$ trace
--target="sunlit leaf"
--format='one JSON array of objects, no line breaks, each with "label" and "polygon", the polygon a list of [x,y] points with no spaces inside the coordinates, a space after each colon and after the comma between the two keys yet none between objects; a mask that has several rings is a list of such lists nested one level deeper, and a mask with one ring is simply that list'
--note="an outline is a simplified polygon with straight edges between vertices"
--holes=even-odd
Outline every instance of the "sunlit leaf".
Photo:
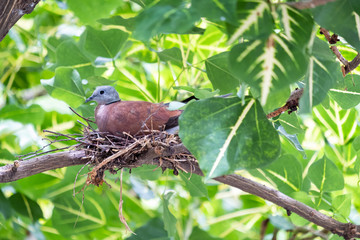
[{"label": "sunlit leaf", "polygon": [[84,103],[85,99],[85,93],[83,89],[81,79],[79,73],[71,68],[60,67],[56,69],[54,78],[49,80],[41,80],[42,84],[51,96],[65,102],[70,106],[75,108],[79,106]]},{"label": "sunlit leaf", "polygon": [[187,189],[193,197],[208,197],[208,193],[205,185],[201,176],[195,174],[187,173],[180,172],[181,179],[185,182],[185,185]]},{"label": "sunlit leaf", "polygon": [[360,103],[360,76],[355,74],[348,74],[347,76],[346,74],[344,81],[339,81],[339,83],[334,87],[329,90],[329,96],[337,102],[341,108],[345,109],[349,109],[354,107]]},{"label": "sunlit leaf", "polygon": [[280,148],[279,135],[267,119],[261,107],[257,101],[253,99],[246,99],[245,105],[242,105],[241,99],[237,98],[221,99],[223,98],[210,98],[191,103],[186,109],[179,119],[180,129],[180,136],[184,144],[197,159],[201,167],[207,178],[231,173],[235,170],[241,168],[253,168],[263,166],[271,162],[276,159],[279,153]]},{"label": "sunlit leaf", "polygon": [[313,163],[310,167],[307,175],[313,184],[318,188],[320,192],[328,192],[332,191],[341,190],[344,188],[344,178],[341,171],[339,170],[333,162],[325,157],[323,157],[323,158]]},{"label": "sunlit leaf", "polygon": [[0,109],[0,119],[10,119],[23,123],[32,123],[38,125],[42,123],[44,119],[45,115],[45,111],[38,105],[34,104],[26,108],[22,108],[18,106],[14,105],[7,105]]}]

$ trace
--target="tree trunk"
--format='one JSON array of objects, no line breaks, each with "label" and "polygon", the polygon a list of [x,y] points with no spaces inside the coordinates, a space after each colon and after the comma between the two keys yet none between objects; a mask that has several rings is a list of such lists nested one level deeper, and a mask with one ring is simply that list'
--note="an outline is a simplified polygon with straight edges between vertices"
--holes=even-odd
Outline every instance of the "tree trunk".
[{"label": "tree trunk", "polygon": [[28,14],[32,12],[35,7],[40,0],[0,0],[0,40],[1,42],[11,28],[24,14]]}]

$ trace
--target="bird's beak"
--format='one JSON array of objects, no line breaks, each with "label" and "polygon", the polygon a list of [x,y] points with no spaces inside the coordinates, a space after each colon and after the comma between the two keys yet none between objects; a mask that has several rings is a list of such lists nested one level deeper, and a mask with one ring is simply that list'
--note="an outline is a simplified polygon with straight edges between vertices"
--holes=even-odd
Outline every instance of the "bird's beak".
[{"label": "bird's beak", "polygon": [[94,96],[90,96],[90,97],[86,99],[85,103],[90,102],[88,101],[92,101],[93,97]]}]

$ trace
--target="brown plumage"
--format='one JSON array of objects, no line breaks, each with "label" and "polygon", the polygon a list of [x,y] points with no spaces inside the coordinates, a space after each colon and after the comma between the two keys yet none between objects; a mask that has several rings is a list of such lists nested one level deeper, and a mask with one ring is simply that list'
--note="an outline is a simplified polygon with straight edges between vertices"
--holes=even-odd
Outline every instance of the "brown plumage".
[{"label": "brown plumage", "polygon": [[145,134],[150,132],[147,130],[162,130],[174,127],[177,125],[177,117],[183,112],[179,110],[171,111],[163,104],[152,103],[143,101],[121,101],[115,89],[110,86],[99,86],[94,92],[86,101],[97,101],[98,105],[95,110],[95,119],[100,132],[108,132],[113,135],[123,135],[123,131],[132,135]]}]

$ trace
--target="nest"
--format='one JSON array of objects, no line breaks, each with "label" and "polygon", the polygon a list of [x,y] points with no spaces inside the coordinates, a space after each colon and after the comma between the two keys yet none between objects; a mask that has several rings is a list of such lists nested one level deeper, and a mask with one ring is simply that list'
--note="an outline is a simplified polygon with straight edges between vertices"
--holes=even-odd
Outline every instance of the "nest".
[{"label": "nest", "polygon": [[149,164],[158,165],[164,171],[167,169],[173,169],[173,173],[177,175],[179,170],[187,172],[198,169],[197,161],[183,145],[178,135],[171,134],[161,131],[149,130],[146,135],[134,136],[124,133],[122,137],[107,134],[94,131],[86,131],[82,140],[75,149],[85,149],[86,157],[90,159],[89,164],[93,166],[92,170],[88,173],[87,184],[99,185],[104,182],[104,175],[107,170],[113,174],[117,173],[120,169],[127,168],[132,169],[140,166],[144,164]]}]

